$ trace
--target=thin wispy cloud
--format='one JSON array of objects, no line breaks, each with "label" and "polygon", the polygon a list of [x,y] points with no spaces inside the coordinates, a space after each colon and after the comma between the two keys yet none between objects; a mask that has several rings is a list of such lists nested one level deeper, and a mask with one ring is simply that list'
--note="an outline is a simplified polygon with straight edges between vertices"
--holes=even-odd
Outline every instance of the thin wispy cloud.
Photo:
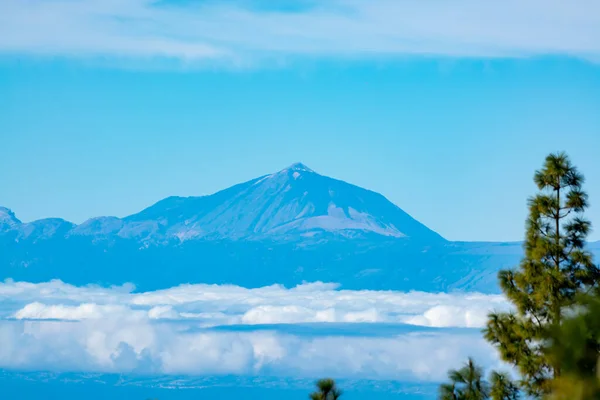
[{"label": "thin wispy cloud", "polygon": [[246,65],[268,60],[299,56],[324,57],[360,57],[414,55],[431,55],[487,57],[556,54],[593,58],[600,54],[600,3],[593,0],[579,0],[572,2],[537,0],[480,1],[474,0],[425,1],[403,0],[327,0],[320,2],[292,1],[281,2],[239,1],[166,1],[132,0],[119,1],[105,0],[40,0],[20,1],[0,0],[0,49],[3,53],[81,57],[97,56],[129,59],[144,58],[167,58],[194,64],[199,63]]},{"label": "thin wispy cloud", "polygon": [[178,375],[246,374],[309,377],[332,374],[341,378],[398,379],[437,381],[460,359],[476,355],[485,366],[497,366],[499,362],[493,349],[482,339],[479,328],[484,324],[486,314],[493,309],[505,309],[509,306],[502,296],[471,293],[438,293],[340,290],[337,285],[316,282],[289,288],[277,285],[253,289],[230,285],[184,285],[160,291],[137,293],[132,286],[104,288],[95,286],[78,287],[55,281],[37,284],[7,281],[0,285],[0,368],[27,370],[52,370],[82,372],[110,372]]}]

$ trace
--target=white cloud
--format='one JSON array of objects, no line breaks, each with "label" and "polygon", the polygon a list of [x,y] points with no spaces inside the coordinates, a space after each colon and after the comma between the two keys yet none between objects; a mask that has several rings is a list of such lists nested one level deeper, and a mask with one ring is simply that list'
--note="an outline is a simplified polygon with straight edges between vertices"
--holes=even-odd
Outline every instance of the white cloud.
[{"label": "white cloud", "polygon": [[[487,365],[498,363],[494,351],[482,340],[479,329],[467,330],[432,329],[423,327],[482,327],[488,310],[505,309],[509,306],[502,296],[471,293],[438,293],[340,290],[336,284],[310,283],[288,289],[280,285],[251,289],[228,285],[184,285],[164,290],[136,294],[131,286],[104,288],[95,286],[77,287],[57,281],[36,284],[7,281],[0,284],[0,324],[0,368],[112,372],[138,372],[164,374],[263,374],[312,377],[327,373],[342,377],[433,380],[440,379],[448,368],[470,355],[476,356]],[[337,324],[303,325],[298,331],[294,326],[307,323],[333,323]]]},{"label": "white cloud", "polygon": [[0,0],[0,52],[43,55],[82,56],[113,56],[123,58],[157,57],[183,60],[187,62],[226,62],[230,64],[244,64],[262,59],[274,60],[283,56],[342,56],[359,57],[419,54],[462,56],[515,56],[549,54],[562,54],[593,58],[600,54],[600,3],[595,0],[577,0],[569,2],[554,0],[518,0],[496,1],[462,0],[435,1],[395,0],[326,0],[293,12],[272,9],[267,10],[248,7],[248,2],[227,2],[195,1],[176,4],[168,1],[159,2],[144,0],[83,0],[75,2],[66,0],[40,0],[22,1]]},{"label": "white cloud", "polygon": [[312,377],[326,374],[342,378],[387,379],[409,379],[431,381],[442,380],[448,368],[455,367],[459,361],[471,355],[487,366],[497,365],[498,361],[494,353],[477,332],[456,334],[447,332],[402,334],[389,337],[362,337],[333,335],[299,336],[273,331],[228,332],[222,331],[188,332],[176,324],[157,324],[121,318],[75,322],[53,321],[0,321],[0,335],[3,345],[0,349],[0,368],[65,370],[91,372],[141,372],[171,375],[242,374],[258,374],[303,377]]},{"label": "white cloud", "polygon": [[248,289],[231,285],[182,285],[168,289],[143,293],[131,293],[132,286],[111,288],[89,287],[77,288],[59,281],[37,284],[8,281],[0,286],[0,300],[9,298],[17,304],[26,304],[9,315],[18,319],[58,319],[71,320],[96,319],[118,314],[129,313],[154,319],[186,319],[197,320],[202,326],[313,323],[323,322],[334,323],[405,323],[415,325],[435,327],[459,327],[478,328],[484,326],[487,314],[494,309],[506,309],[508,304],[502,296],[473,293],[437,293],[354,290],[339,290],[337,285],[318,282],[301,285],[290,289],[277,285],[253,289]]},{"label": "white cloud", "polygon": [[[136,316],[139,318],[142,314],[139,312],[134,312],[127,307],[115,305],[100,305],[92,303],[85,303],[77,306],[55,305],[47,305],[37,302],[28,304],[13,315],[17,319],[37,319],[41,320],[54,319],[72,321],[90,319],[98,319],[110,317],[119,314],[126,314],[131,317]],[[148,312],[152,315],[164,315],[165,313],[156,312],[154,308]]]},{"label": "white cloud", "polygon": [[9,278],[0,284],[0,303],[8,302],[12,300],[25,301],[30,301],[42,298],[46,300],[67,300],[81,302],[119,303],[123,297],[131,293],[136,287],[131,284],[126,284],[122,286],[112,286],[108,288],[92,285],[78,287],[64,283],[59,280],[54,280],[42,283],[15,282]]},{"label": "white cloud", "polygon": [[422,315],[407,318],[404,322],[416,325],[436,327],[459,327],[476,328],[485,326],[487,320],[487,316],[492,309],[489,306],[481,305],[462,306],[462,307],[450,305],[438,305],[429,309]]},{"label": "white cloud", "polygon": [[157,306],[148,310],[148,317],[152,319],[176,319],[181,318],[180,314],[179,314],[170,306]]}]

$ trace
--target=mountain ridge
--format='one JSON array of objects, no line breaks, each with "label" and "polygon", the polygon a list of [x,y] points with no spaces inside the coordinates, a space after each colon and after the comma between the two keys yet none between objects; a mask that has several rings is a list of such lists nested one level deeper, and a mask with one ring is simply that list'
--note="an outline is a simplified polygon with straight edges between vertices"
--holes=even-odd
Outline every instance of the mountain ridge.
[{"label": "mountain ridge", "polygon": [[351,236],[369,233],[398,238],[410,237],[425,241],[444,240],[441,236],[423,225],[379,193],[339,180],[321,175],[301,163],[296,163],[283,170],[234,185],[210,195],[185,197],[171,196],[161,200],[137,213],[122,218],[114,217],[99,217],[91,218],[79,225],[73,225],[70,234],[77,235],[104,236],[113,234],[148,241],[167,241],[178,237],[181,242],[198,238],[217,239],[289,239],[293,235],[297,240],[313,235],[330,232]]},{"label": "mountain ridge", "polygon": [[[348,183],[321,175],[302,164],[294,164],[288,168],[235,185],[210,195],[184,197],[170,196],[128,217],[94,217],[77,226],[58,217],[23,223],[8,209],[0,207],[0,278],[39,282],[57,279],[76,285],[98,284],[107,285],[135,284],[140,290],[156,290],[187,283],[232,284],[251,288],[279,284],[290,287],[305,282],[321,281],[338,283],[347,289],[444,291],[463,290],[498,293],[497,270],[517,266],[523,254],[522,242],[453,242],[447,240],[415,219],[380,194]],[[588,249],[600,258],[600,242],[588,244]]]}]

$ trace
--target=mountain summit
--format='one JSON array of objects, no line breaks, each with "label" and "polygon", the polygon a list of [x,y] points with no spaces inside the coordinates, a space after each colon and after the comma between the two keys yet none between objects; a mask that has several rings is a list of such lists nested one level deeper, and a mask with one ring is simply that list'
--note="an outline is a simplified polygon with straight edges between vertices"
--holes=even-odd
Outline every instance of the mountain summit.
[{"label": "mountain summit", "polygon": [[314,174],[314,171],[301,162],[298,162],[293,164],[286,169],[284,170],[291,170],[300,172],[304,171],[305,172],[313,172]]},{"label": "mountain summit", "polygon": [[372,234],[395,238],[409,237],[423,241],[438,241],[443,239],[379,194],[317,173],[302,163],[296,163],[280,171],[254,179],[208,196],[196,197],[172,197],[162,200],[137,214],[125,218],[118,234],[128,236],[178,238],[183,241],[199,238],[217,239],[297,239],[328,234],[350,237]]}]

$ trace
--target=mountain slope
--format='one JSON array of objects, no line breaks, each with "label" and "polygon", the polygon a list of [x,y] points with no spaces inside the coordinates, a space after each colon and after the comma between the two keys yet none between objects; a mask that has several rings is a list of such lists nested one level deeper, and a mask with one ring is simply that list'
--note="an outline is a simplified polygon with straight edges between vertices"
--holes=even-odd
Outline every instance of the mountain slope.
[{"label": "mountain slope", "polygon": [[115,219],[93,219],[74,229],[73,233],[81,235],[112,235],[149,241],[162,241],[176,238],[181,241],[196,239],[250,239],[295,240],[325,233],[331,233],[348,237],[353,237],[371,233],[386,237],[402,238],[407,237],[423,242],[444,241],[439,235],[421,224],[381,195],[344,182],[320,175],[299,162],[277,173],[258,178],[232,187],[209,196],[181,198],[173,197],[167,198],[140,212],[125,218],[120,222]]},{"label": "mountain slope", "polygon": [[8,231],[16,227],[21,224],[21,221],[17,219],[14,213],[9,209],[5,207],[0,207],[0,232]]}]

